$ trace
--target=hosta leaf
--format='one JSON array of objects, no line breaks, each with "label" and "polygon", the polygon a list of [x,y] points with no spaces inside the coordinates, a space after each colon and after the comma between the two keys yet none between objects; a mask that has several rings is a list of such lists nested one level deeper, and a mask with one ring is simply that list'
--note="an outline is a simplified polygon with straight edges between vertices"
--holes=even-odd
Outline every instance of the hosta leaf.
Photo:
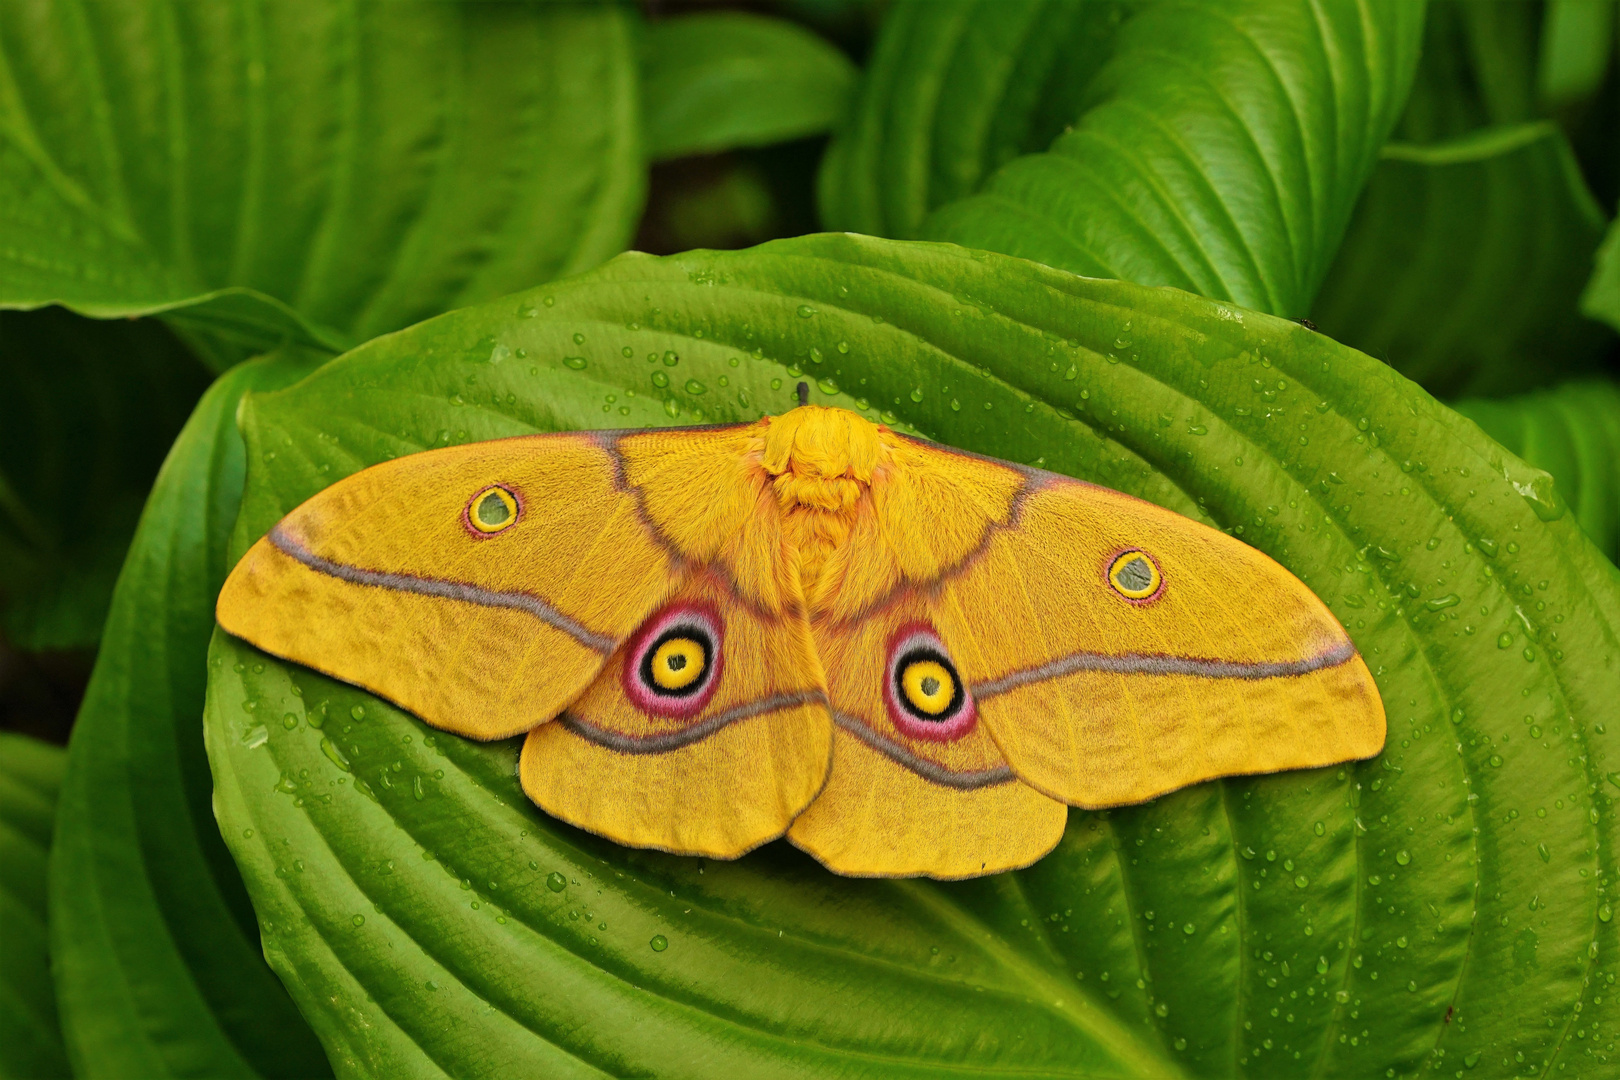
[{"label": "hosta leaf", "polygon": [[201,309],[194,317],[230,331],[217,350],[227,359],[289,339],[311,343],[355,342],[444,310],[593,265],[621,249],[634,226],[643,186],[634,59],[626,10],[614,4],[278,3],[162,4],[29,0],[0,6],[0,160],[0,305],[23,308],[56,302],[95,316]]},{"label": "hosta leaf", "polygon": [[1614,561],[1620,564],[1620,388],[1610,381],[1593,379],[1567,383],[1553,389],[1506,399],[1466,399],[1452,407],[1481,426],[1486,433],[1528,463],[1551,474],[1589,538]]},{"label": "hosta leaf", "polygon": [[276,389],[310,370],[319,358],[292,352],[235,367],[207,391],[176,441],[154,486],[117,586],[96,666],[74,730],[51,864],[51,933],[63,1026],[78,1077],[314,1077],[328,1071],[319,1047],[261,956],[251,907],[218,832],[210,804],[211,784],[198,726],[204,698],[205,656],[215,596],[226,571],[225,541],[243,491],[243,447],[234,425],[237,402],[248,389]]},{"label": "hosta leaf", "polygon": [[99,637],[115,579],[148,489],[168,448],[208,381],[206,371],[176,337],[157,322],[97,322],[56,309],[33,312],[0,312],[0,626],[11,641],[28,650],[92,647]]},{"label": "hosta leaf", "polygon": [[898,0],[887,13],[851,116],[829,148],[820,173],[820,211],[826,227],[899,237],[913,236],[931,209],[975,192],[988,174],[1017,155],[1040,151],[1080,116],[1084,90],[1111,53],[1118,24],[1139,3],[1122,0],[1077,4],[1062,0]]},{"label": "hosta leaf", "polygon": [[1486,130],[1434,145],[1391,144],[1386,146],[1311,316],[1326,334],[1380,357],[1436,394],[1501,394],[1556,380],[1560,375],[1592,365],[1614,336],[1581,315],[1576,302],[1603,234],[1606,219],[1586,186],[1566,138],[1553,124],[1545,122]]},{"label": "hosta leaf", "polygon": [[66,755],[60,748],[17,734],[0,731],[0,938],[5,944],[0,950],[0,1080],[42,1080],[71,1076],[61,1038],[50,971],[46,929],[46,870],[56,800]]},{"label": "hosta leaf", "polygon": [[1012,254],[1083,274],[1174,286],[1280,315],[1304,316],[1330,263],[1376,155],[1400,111],[1413,73],[1424,8],[1403,1],[1317,6],[1298,0],[1159,0],[1121,24],[1111,59],[1086,90],[1087,109],[1048,152],[1019,157],[990,177],[979,194],[940,207],[923,223],[919,235]]},{"label": "hosta leaf", "polygon": [[1432,142],[1466,134],[1480,127],[1526,123],[1538,118],[1536,99],[1539,4],[1477,0],[1450,0],[1429,5],[1423,33],[1422,57],[1404,113],[1395,132],[1402,142]]},{"label": "hosta leaf", "polygon": [[842,116],[857,75],[853,64],[841,51],[813,33],[789,22],[736,12],[714,12],[671,17],[651,22],[642,34],[642,88],[645,153],[653,160],[775,143],[828,131]]},{"label": "hosta leaf", "polygon": [[1171,290],[1085,279],[1003,256],[847,235],[806,237],[737,253],[621,257],[595,273],[447,316],[360,348],[290,389],[244,404],[250,475],[233,547],[238,552],[302,499],[363,466],[426,447],[540,430],[740,419],[789,407],[796,378],[813,380],[816,399],[846,404],[967,448],[1087,477],[1227,528],[1281,560],[1334,608],[1370,662],[1391,718],[1388,750],[1364,765],[1207,784],[1113,814],[1074,813],[1059,850],[1029,870],[961,884],[838,879],[779,843],[730,865],[630,851],[558,824],[528,805],[514,778],[517,743],[475,744],[431,730],[379,700],[217,635],[211,652],[206,730],[221,825],[254,899],[269,955],[344,1075],[937,1075],[945,1070],[1040,1076],[1370,1076],[1489,1061],[1491,1071],[1608,1069],[1620,944],[1608,897],[1615,874],[1612,704],[1620,685],[1620,587],[1548,482],[1385,365],[1297,325]]},{"label": "hosta leaf", "polygon": [[1545,107],[1556,108],[1580,101],[1597,92],[1604,80],[1615,47],[1614,4],[1594,3],[1589,0],[1548,0],[1543,17],[1537,80],[1538,96]]}]

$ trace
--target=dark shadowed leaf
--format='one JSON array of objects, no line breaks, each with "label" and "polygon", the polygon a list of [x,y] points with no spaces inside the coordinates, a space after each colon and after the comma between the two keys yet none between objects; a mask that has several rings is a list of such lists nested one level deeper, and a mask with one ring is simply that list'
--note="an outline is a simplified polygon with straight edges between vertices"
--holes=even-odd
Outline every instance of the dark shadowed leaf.
[{"label": "dark shadowed leaf", "polygon": [[118,583],[97,663],[74,731],[51,864],[51,933],[64,1031],[79,1077],[282,1077],[299,1080],[328,1072],[323,1053],[262,956],[253,911],[213,819],[210,778],[199,731],[213,602],[225,572],[225,541],[242,494],[244,450],[234,423],[237,403],[247,389],[277,389],[312,369],[322,356],[291,353],[239,365],[209,388],[169,453],[148,500]]},{"label": "dark shadowed leaf", "polygon": [[93,647],[101,632],[113,585],[148,490],[168,448],[209,379],[198,359],[156,321],[96,322],[56,308],[34,312],[0,312],[0,624],[9,640],[29,650]]},{"label": "dark shadowed leaf", "polygon": [[0,1080],[54,1080],[71,1076],[58,1025],[55,996],[50,974],[46,924],[46,871],[56,800],[66,756],[61,748],[10,732],[0,732],[0,942]]},{"label": "dark shadowed leaf", "polygon": [[899,0],[887,13],[853,110],[823,161],[820,178],[821,213],[824,226],[902,238],[914,235],[931,209],[975,192],[988,174],[1019,155],[1043,150],[1081,115],[1084,90],[1112,52],[1115,32],[1125,16],[1142,3],[1122,0],[1077,4],[1062,0]]},{"label": "dark shadowed leaf", "polygon": [[1494,128],[1433,145],[1390,144],[1386,146],[1311,315],[1323,332],[1381,358],[1437,394],[1503,394],[1558,380],[1558,376],[1592,366],[1614,336],[1578,312],[1577,301],[1605,227],[1604,215],[1587,188],[1564,134],[1548,122]]},{"label": "dark shadowed leaf", "polygon": [[55,302],[98,317],[163,311],[212,340],[208,351],[224,363],[289,340],[328,345],[359,341],[450,308],[591,266],[621,249],[633,228],[643,189],[635,67],[627,10],[619,5],[430,3],[222,4],[66,3],[22,0],[0,6],[0,58],[7,75],[0,108],[0,306],[29,308]]},{"label": "dark shadowed leaf", "polygon": [[1605,1032],[1619,1021],[1620,928],[1611,920],[1617,819],[1607,774],[1620,772],[1612,705],[1620,691],[1620,585],[1540,472],[1525,465],[1387,366],[1292,323],[1170,290],[1084,279],[1004,256],[850,236],[815,236],[731,254],[620,258],[592,274],[435,320],[356,350],[294,387],[243,406],[251,472],[233,551],[340,475],[421,448],[542,430],[743,419],[788,408],[800,377],[815,395],[967,448],[1096,480],[1228,529],[1286,564],[1332,606],[1370,662],[1391,717],[1387,751],[1364,765],[1200,785],[1138,808],[1073,816],[1059,850],[1029,870],[961,884],[837,879],[779,844],[730,865],[629,851],[555,823],[529,805],[514,780],[515,742],[481,745],[432,731],[384,702],[216,635],[211,655],[206,730],[222,827],[254,898],[269,955],[344,1075],[669,1075],[1376,1076],[1489,1062],[1489,1071],[1597,1075],[1614,1067]]},{"label": "dark shadowed leaf", "polygon": [[818,36],[791,23],[736,11],[673,16],[651,22],[644,30],[642,52],[643,139],[647,156],[653,160],[770,144],[826,132],[842,117],[857,75],[854,65],[841,51]]}]

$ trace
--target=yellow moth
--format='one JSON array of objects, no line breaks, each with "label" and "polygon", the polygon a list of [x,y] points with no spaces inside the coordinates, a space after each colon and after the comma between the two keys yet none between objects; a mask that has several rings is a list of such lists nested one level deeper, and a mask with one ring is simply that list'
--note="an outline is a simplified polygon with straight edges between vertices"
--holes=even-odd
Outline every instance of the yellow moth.
[{"label": "yellow moth", "polygon": [[436,727],[480,740],[526,735],[519,766],[523,789],[545,812],[626,845],[729,859],[782,835],[845,875],[968,877],[1029,865],[1058,843],[1069,805],[1094,808],[1136,803],[1208,778],[1326,765],[1373,756],[1385,743],[1385,712],[1367,667],[1329,610],[1286,569],[1240,541],[1159,507],[1092,484],[907,438],[845,410],[806,405],[751,424],[688,429],[534,435],[428,451],[374,466],[336,483],[289,514],[236,565],[217,603],[219,624],[258,647],[386,697]]}]

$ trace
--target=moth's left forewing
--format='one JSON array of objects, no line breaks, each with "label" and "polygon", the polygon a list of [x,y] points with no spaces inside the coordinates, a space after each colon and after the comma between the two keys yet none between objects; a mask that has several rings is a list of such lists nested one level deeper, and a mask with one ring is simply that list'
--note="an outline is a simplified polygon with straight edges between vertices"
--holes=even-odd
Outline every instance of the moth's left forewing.
[{"label": "moth's left forewing", "polygon": [[[621,486],[611,445],[595,434],[528,436],[433,450],[382,463],[342,479],[299,506],[250,549],[231,573],[217,601],[216,618],[227,631],[267,651],[377,693],[442,728],[477,738],[501,738],[547,722],[588,684],[614,648],[673,585],[672,556],[640,517],[634,497]],[[490,520],[480,529],[470,516],[486,498]]]},{"label": "moth's left forewing", "polygon": [[1137,802],[1212,777],[1325,765],[1369,757],[1384,746],[1385,715],[1372,678],[1341,626],[1307,587],[1268,556],[1215,530],[1142,501],[1069,479],[1033,473],[1012,527],[997,530],[972,562],[942,583],[937,602],[940,626],[970,677],[985,723],[1021,779],[1054,797],[1079,806],[1101,807]]}]

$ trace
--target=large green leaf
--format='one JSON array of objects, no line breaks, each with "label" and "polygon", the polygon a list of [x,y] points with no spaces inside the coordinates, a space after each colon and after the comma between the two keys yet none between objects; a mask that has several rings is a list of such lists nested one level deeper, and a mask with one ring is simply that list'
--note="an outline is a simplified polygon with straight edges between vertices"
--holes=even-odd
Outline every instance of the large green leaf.
[{"label": "large green leaf", "polygon": [[975,192],[986,176],[1017,155],[1043,150],[1080,115],[1084,90],[1111,53],[1118,24],[1142,0],[1111,0],[1081,4],[1059,0],[897,0],[886,15],[853,111],[823,160],[819,184],[822,221],[828,227],[896,237],[914,236],[929,210]]},{"label": "large green leaf", "polygon": [[1594,379],[1570,382],[1553,389],[1506,399],[1467,399],[1452,407],[1478,424],[1487,434],[1532,465],[1551,474],[1587,535],[1611,560],[1620,563],[1620,387],[1611,381]]},{"label": "large green leaf", "polygon": [[1605,227],[1605,216],[1589,192],[1565,136],[1548,122],[1481,131],[1434,145],[1387,145],[1310,317],[1329,335],[1380,357],[1436,394],[1501,394],[1557,380],[1560,375],[1592,365],[1614,336],[1579,314],[1577,301]]},{"label": "large green leaf", "polygon": [[[1111,59],[1089,86],[1080,120],[1046,152],[1017,158],[990,177],[979,194],[940,207],[921,225],[919,235],[1017,255],[1083,274],[1170,285],[1277,314],[1304,316],[1325,274],[1381,145],[1400,112],[1414,69],[1424,6],[1407,0],[1323,5],[1296,0],[1159,0],[1121,24]],[[899,173],[887,181],[905,187],[908,177]]]},{"label": "large green leaf", "polygon": [[652,21],[643,33],[642,82],[645,151],[652,160],[769,144],[826,132],[841,118],[856,78],[855,66],[840,50],[816,35],[791,23],[738,12],[714,12],[679,16]]},{"label": "large green leaf", "polygon": [[152,321],[95,322],[55,308],[34,312],[0,312],[0,628],[20,647],[39,650],[93,646],[99,637],[115,579],[147,491],[168,448],[208,381],[204,367],[162,326]]},{"label": "large green leaf", "polygon": [[586,268],[621,250],[633,229],[643,190],[635,64],[627,13],[616,4],[270,3],[254,0],[209,4],[19,0],[0,7],[0,305],[19,308],[59,303],[96,317],[166,311],[193,331],[225,330],[214,349],[224,360],[287,338],[316,343],[355,342],[463,304]]},{"label": "large green leaf", "polygon": [[0,942],[0,1080],[44,1080],[71,1075],[61,1039],[49,966],[46,927],[46,870],[55,805],[66,756],[60,748],[21,735],[0,731]]},{"label": "large green leaf", "polygon": [[1385,365],[1292,323],[1170,290],[1080,278],[1005,256],[847,235],[803,237],[737,253],[625,257],[570,281],[446,316],[358,349],[290,389],[244,403],[250,470],[235,552],[311,493],[366,465],[427,447],[541,430],[741,419],[790,407],[795,379],[813,379],[816,395],[971,449],[1084,476],[1226,528],[1285,563],[1333,607],[1370,662],[1391,718],[1386,753],[1359,766],[1210,783],[1115,813],[1074,813],[1059,850],[1029,870],[961,884],[837,879],[779,843],[729,865],[628,850],[553,822],[527,803],[515,780],[516,742],[479,745],[431,730],[375,698],[215,635],[205,724],[221,825],[254,899],[268,953],[344,1076],[647,1074],[671,1075],[1371,1076],[1485,1065],[1484,1073],[1612,1070],[1620,933],[1611,916],[1617,815],[1604,775],[1620,770],[1612,704],[1620,690],[1620,587],[1543,475],[1523,464]]},{"label": "large green leaf", "polygon": [[176,441],[151,492],[118,584],[92,679],[73,733],[51,861],[51,933],[63,1027],[78,1077],[313,1077],[327,1071],[322,1051],[261,956],[253,912],[213,819],[210,779],[199,730],[205,687],[205,657],[215,595],[226,571],[225,542],[243,492],[244,449],[234,423],[237,402],[247,390],[282,387],[312,369],[318,358],[293,351],[236,367],[207,391]]},{"label": "large green leaf", "polygon": [[1429,5],[1423,33],[1422,60],[1415,77],[1405,112],[1396,129],[1397,137],[1404,142],[1432,142],[1462,135],[1481,127],[1525,123],[1537,119],[1537,55],[1542,4],[1525,0],[1447,0]]}]

